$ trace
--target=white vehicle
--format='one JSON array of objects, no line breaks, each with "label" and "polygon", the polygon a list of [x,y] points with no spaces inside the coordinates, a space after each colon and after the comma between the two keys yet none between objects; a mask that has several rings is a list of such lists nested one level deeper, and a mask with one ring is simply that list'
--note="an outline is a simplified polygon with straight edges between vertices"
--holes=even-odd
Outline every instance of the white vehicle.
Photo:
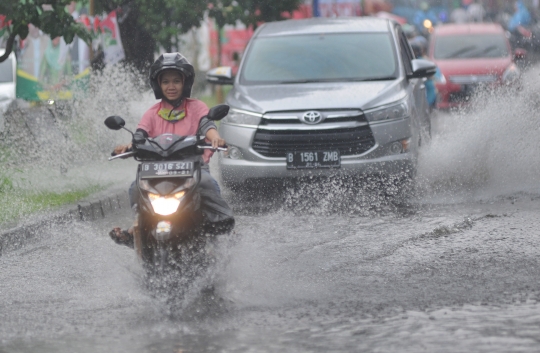
[{"label": "white vehicle", "polygon": [[[0,63],[0,116],[6,111],[9,105],[16,97],[16,68],[17,66],[15,54],[12,52],[6,60]],[[5,53],[5,49],[0,49],[0,56]],[[2,122],[0,122],[0,130],[1,128]]]}]

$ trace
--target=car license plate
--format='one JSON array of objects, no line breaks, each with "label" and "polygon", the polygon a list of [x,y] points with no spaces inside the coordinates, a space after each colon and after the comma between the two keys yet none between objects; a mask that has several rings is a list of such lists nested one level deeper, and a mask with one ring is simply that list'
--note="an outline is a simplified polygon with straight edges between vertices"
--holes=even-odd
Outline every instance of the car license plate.
[{"label": "car license plate", "polygon": [[141,164],[140,177],[143,179],[161,178],[170,177],[189,177],[193,176],[194,167],[194,163],[191,161],[165,161],[161,162],[144,162]]},{"label": "car license plate", "polygon": [[330,150],[328,151],[292,151],[286,153],[287,163],[287,169],[297,169],[320,168],[340,168],[340,154],[339,150]]}]

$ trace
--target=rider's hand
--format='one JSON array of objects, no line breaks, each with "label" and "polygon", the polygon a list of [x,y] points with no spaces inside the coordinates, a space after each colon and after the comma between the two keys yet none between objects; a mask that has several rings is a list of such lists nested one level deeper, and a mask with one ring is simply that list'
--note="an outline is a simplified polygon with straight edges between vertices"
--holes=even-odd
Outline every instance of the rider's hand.
[{"label": "rider's hand", "polygon": [[219,133],[214,129],[210,129],[206,134],[206,138],[211,142],[212,148],[217,149],[218,147],[222,147],[226,146],[226,141],[220,137]]},{"label": "rider's hand", "polygon": [[119,145],[114,148],[114,154],[116,155],[120,154],[125,153],[129,150],[130,150],[132,146],[131,142],[130,144],[123,145]]}]

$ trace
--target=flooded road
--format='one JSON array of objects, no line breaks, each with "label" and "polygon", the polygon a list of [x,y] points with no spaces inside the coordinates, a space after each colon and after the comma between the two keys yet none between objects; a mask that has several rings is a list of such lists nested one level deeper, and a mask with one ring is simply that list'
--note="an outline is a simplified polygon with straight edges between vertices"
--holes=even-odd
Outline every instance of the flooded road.
[{"label": "flooded road", "polygon": [[[121,219],[108,219],[95,223],[75,223],[52,228],[21,249],[5,253],[0,259],[0,338],[0,352],[86,352],[283,352],[361,351],[402,352],[435,351],[518,352],[538,350],[540,322],[539,288],[540,276],[538,217],[540,210],[540,197],[522,194],[474,203],[447,205],[418,205],[413,215],[384,214],[376,217],[331,215],[292,215],[290,210],[260,215],[238,215],[235,239],[220,243],[218,261],[210,276],[191,289],[187,296],[174,306],[164,301],[164,297],[145,289],[141,269],[131,249],[113,244],[106,232],[118,222],[129,223],[130,214],[125,211]],[[200,293],[209,283],[215,287],[211,295]]]},{"label": "flooded road", "polygon": [[540,345],[540,189],[538,125],[531,92],[510,100],[490,99],[487,106],[475,113],[436,115],[432,143],[422,149],[416,188],[407,200],[397,200],[369,186],[352,191],[336,183],[321,185],[308,184],[289,193],[281,204],[258,213],[262,199],[254,205],[234,203],[238,211],[235,235],[220,240],[213,249],[218,260],[209,273],[187,289],[181,298],[171,304],[170,297],[146,289],[140,265],[132,249],[114,244],[106,235],[114,225],[130,225],[131,213],[125,209],[115,217],[91,223],[76,222],[49,228],[20,249],[3,252],[0,261],[0,352],[299,352],[538,352]]}]

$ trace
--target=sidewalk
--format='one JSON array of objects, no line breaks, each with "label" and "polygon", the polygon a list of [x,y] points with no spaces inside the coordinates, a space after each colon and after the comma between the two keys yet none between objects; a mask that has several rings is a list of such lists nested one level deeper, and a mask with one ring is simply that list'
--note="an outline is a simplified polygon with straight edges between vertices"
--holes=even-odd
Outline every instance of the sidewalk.
[{"label": "sidewalk", "polygon": [[36,235],[44,228],[72,221],[92,221],[114,215],[117,210],[130,207],[127,190],[114,187],[93,195],[74,204],[62,207],[58,210],[36,215],[32,215],[30,221],[24,222],[10,229],[0,228],[0,257],[4,250],[20,248],[24,243]]}]

